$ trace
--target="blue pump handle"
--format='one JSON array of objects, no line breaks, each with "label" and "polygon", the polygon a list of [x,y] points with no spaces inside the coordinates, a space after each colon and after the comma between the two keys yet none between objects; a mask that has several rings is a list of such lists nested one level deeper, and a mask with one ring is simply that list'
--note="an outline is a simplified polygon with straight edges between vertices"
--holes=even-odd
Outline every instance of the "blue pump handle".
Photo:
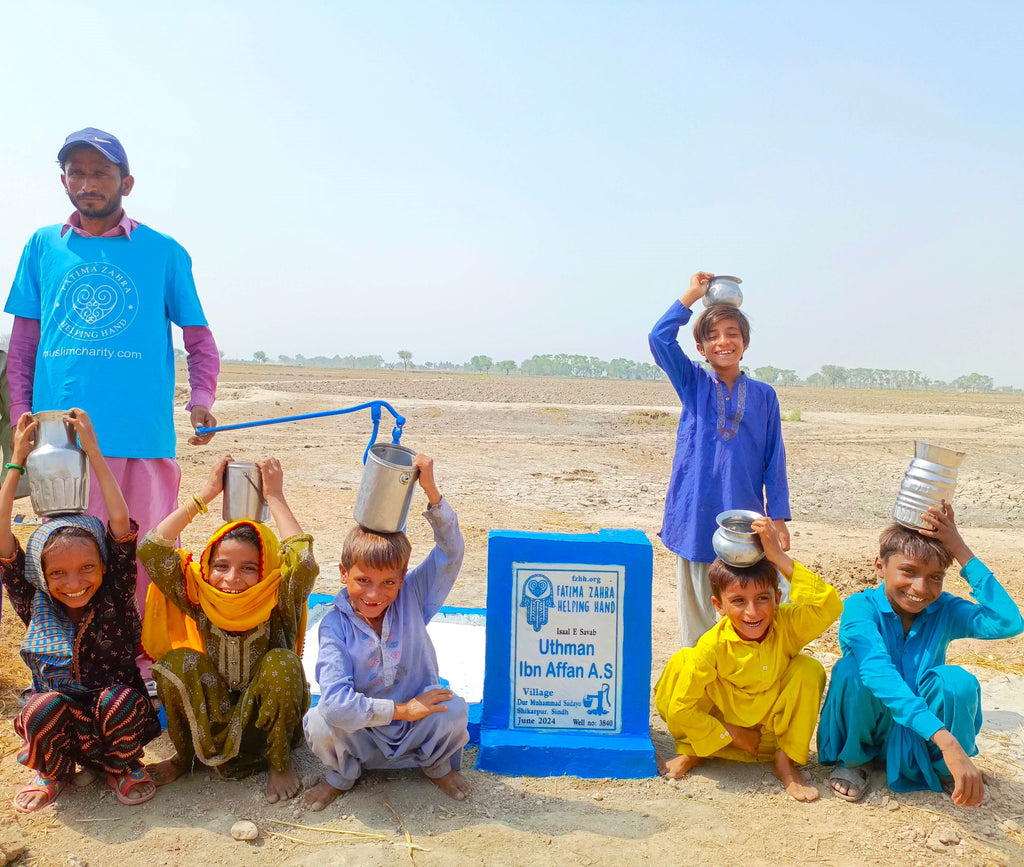
[{"label": "blue pump handle", "polygon": [[253,427],[347,414],[369,408],[373,425],[371,436],[362,458],[365,465],[370,448],[376,443],[383,407],[395,418],[395,426],[392,432],[392,444],[399,444],[406,419],[397,413],[391,405],[384,401],[378,400],[340,409],[283,417],[212,427],[197,426],[196,433],[202,435]]}]

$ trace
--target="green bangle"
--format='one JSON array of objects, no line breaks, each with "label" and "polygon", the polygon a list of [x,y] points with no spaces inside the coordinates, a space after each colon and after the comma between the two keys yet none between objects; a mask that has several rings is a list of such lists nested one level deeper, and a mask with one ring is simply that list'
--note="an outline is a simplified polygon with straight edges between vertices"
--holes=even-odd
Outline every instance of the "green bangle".
[{"label": "green bangle", "polygon": [[4,469],[14,469],[19,471],[23,476],[25,473],[25,468],[20,465],[12,463],[7,463],[4,465]]}]

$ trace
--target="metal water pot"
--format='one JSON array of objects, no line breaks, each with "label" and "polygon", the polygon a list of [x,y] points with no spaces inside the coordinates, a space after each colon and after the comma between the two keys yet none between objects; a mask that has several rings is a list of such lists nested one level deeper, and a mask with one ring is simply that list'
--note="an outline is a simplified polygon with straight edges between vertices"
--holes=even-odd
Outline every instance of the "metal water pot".
[{"label": "metal water pot", "polygon": [[756,512],[745,510],[728,510],[717,515],[716,520],[718,526],[712,538],[713,547],[718,557],[729,565],[740,568],[751,566],[763,559],[764,553],[759,537],[751,528],[752,522],[763,516]]},{"label": "metal water pot", "polygon": [[250,462],[230,461],[226,466],[224,473],[222,508],[222,517],[225,522],[245,520],[267,523],[269,510],[263,495],[261,471],[255,463]]},{"label": "metal water pot", "polygon": [[929,526],[921,521],[921,514],[933,506],[940,509],[943,501],[951,502],[955,491],[959,467],[966,453],[932,445],[921,441],[915,441],[915,456],[906,470],[895,502],[892,516],[895,521],[911,529],[923,529]]},{"label": "metal water pot", "polygon": [[69,411],[52,410],[35,413],[33,417],[38,424],[35,434],[35,446],[26,459],[26,473],[28,477],[31,502],[34,511],[40,518],[68,514],[79,514],[85,512],[89,498],[89,460],[79,445],[74,427],[64,421]]},{"label": "metal water pot", "polygon": [[419,471],[413,464],[416,451],[397,444],[376,444],[369,449],[353,515],[355,521],[364,528],[382,533],[400,532],[404,530]]},{"label": "metal water pot", "polygon": [[712,278],[709,284],[707,292],[703,298],[704,306],[708,307],[718,304],[724,304],[738,307],[742,306],[743,294],[739,284],[743,282],[737,277],[723,275]]}]

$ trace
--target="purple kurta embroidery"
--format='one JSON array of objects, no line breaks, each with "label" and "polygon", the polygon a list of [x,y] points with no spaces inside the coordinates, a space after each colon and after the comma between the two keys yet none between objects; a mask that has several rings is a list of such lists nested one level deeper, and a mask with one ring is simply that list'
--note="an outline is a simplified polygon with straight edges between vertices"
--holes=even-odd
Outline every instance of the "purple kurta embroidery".
[{"label": "purple kurta embroidery", "polygon": [[715,380],[718,409],[718,418],[717,431],[724,441],[731,440],[737,433],[742,420],[746,401],[746,378],[741,378],[737,384],[736,394],[737,398],[735,414],[729,419],[727,408],[726,386],[720,380]]}]

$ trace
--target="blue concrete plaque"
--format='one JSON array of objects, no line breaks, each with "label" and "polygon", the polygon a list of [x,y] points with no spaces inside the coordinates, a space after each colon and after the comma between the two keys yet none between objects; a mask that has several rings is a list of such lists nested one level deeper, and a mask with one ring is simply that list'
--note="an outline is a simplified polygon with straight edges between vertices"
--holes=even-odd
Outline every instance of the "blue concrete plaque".
[{"label": "blue concrete plaque", "polygon": [[486,656],[479,768],[501,774],[544,776],[568,774],[586,778],[653,776],[656,770],[649,730],[651,655],[651,599],[653,552],[645,534],[635,530],[603,530],[595,534],[551,534],[493,531],[489,535]]}]

